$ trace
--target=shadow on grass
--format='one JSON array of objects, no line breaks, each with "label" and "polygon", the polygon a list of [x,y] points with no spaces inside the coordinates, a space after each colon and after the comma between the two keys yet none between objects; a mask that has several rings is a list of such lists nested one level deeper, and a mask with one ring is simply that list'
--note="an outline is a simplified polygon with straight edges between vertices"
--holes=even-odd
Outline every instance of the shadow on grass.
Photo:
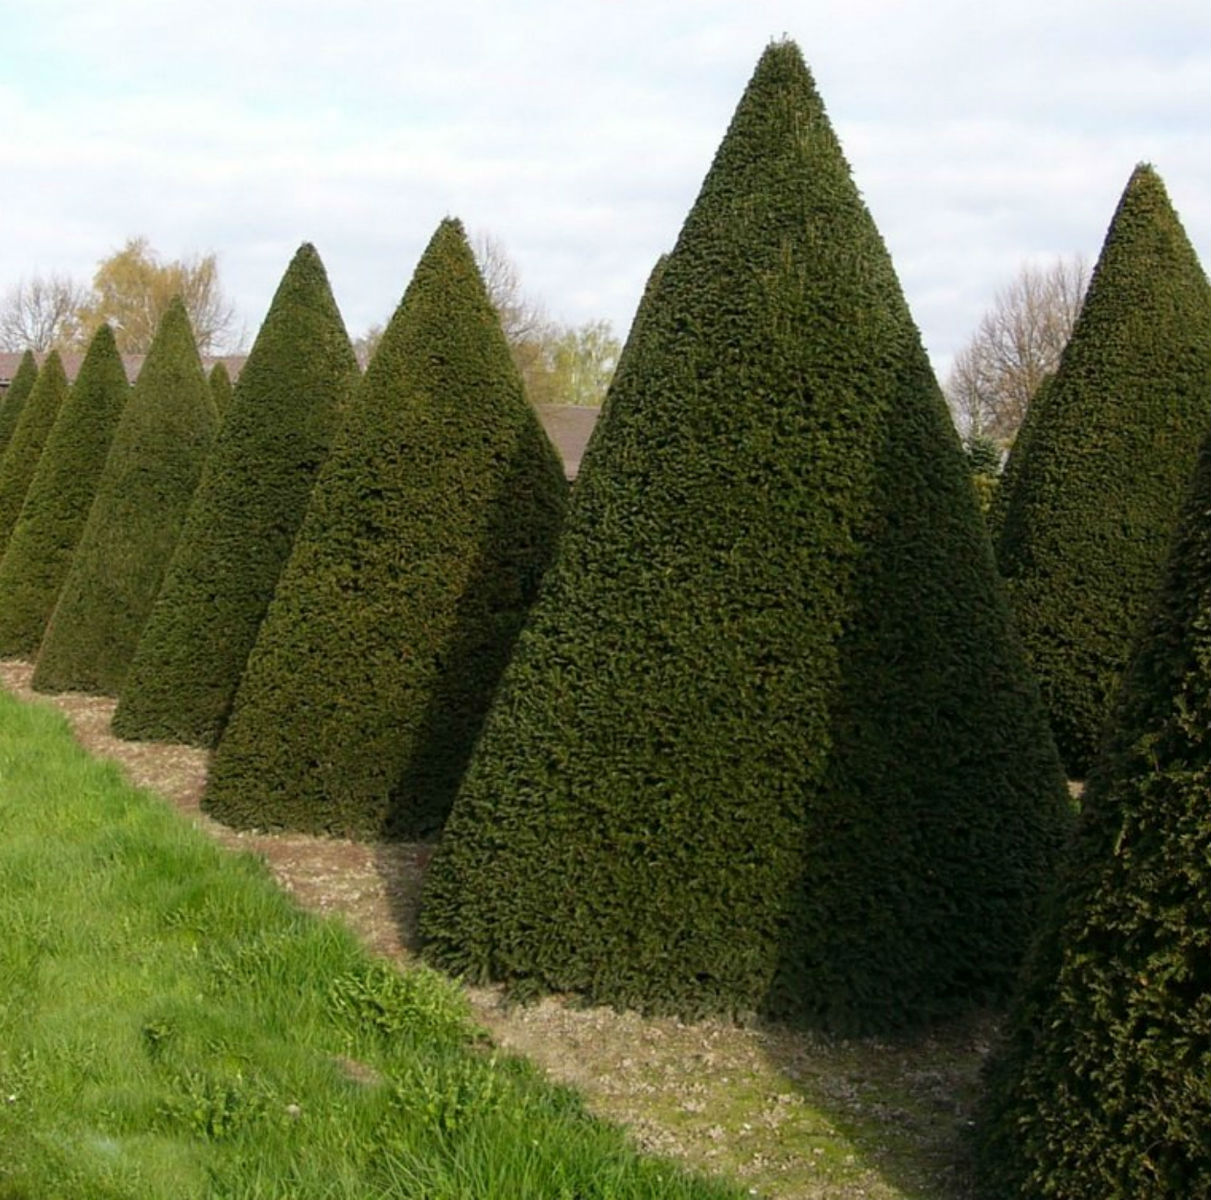
[{"label": "shadow on grass", "polygon": [[[496,1040],[531,1058],[556,1079],[583,1088],[595,1110],[626,1125],[644,1147],[678,1157],[701,1170],[740,1181],[758,1195],[783,1200],[972,1200],[965,1135],[978,1094],[980,1068],[996,1030],[996,1015],[986,1012],[941,1023],[915,1035],[842,1039],[771,1021],[742,1027],[718,1019],[691,1023],[583,1006],[561,997],[493,1011],[490,1020]],[[381,843],[374,851],[401,944],[410,955],[418,954],[417,920],[424,871],[437,843]]]}]

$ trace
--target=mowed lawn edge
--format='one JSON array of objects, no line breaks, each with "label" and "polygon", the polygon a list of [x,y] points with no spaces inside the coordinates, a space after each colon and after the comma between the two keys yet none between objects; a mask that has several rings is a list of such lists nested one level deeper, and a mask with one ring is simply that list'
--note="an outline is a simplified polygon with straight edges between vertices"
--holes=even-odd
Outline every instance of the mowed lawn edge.
[{"label": "mowed lawn edge", "polygon": [[75,742],[63,717],[42,704],[23,704],[0,692],[0,1199],[94,1196],[107,1200],[197,1197],[481,1197],[722,1198],[744,1194],[632,1150],[623,1132],[589,1115],[578,1093],[548,1084],[528,1062],[494,1052],[472,1021],[456,984],[425,968],[401,970],[366,953],[344,923],[307,914],[276,886],[259,858],[222,849],[153,794],[131,787],[115,764],[95,761]]}]

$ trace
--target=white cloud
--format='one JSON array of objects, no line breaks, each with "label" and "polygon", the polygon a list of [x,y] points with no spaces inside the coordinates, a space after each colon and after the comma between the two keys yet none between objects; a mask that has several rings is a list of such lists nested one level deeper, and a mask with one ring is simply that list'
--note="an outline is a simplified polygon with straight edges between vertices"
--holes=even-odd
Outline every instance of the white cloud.
[{"label": "white cloud", "polygon": [[785,32],[799,40],[869,205],[892,251],[925,341],[941,366],[965,338],[994,294],[1025,258],[1097,249],[1126,177],[1137,160],[1154,161],[1206,262],[1211,247],[1211,128],[1211,14],[1203,3],[1108,0],[1005,4],[700,0],[494,3],[452,0],[440,7],[380,0],[181,0],[168,7],[145,0],[50,0],[7,17],[7,67],[0,91],[9,129],[0,243],[0,285],[38,271],[67,270],[86,278],[97,260],[132,234],[143,233],[166,255],[217,250],[225,281],[253,331],[298,241],[317,243],[352,333],[389,315],[438,219],[450,213],[494,234],[517,260],[526,287],[564,320],[609,316],[623,332],[652,263],[673,241],[759,53],[769,38]]}]

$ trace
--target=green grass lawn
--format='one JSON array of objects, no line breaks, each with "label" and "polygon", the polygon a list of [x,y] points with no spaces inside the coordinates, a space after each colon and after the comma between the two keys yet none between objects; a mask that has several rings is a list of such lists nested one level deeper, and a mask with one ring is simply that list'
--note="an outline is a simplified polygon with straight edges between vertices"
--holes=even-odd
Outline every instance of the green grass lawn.
[{"label": "green grass lawn", "polygon": [[620,1131],[588,1116],[577,1093],[551,1086],[523,1061],[494,1054],[472,1025],[457,987],[428,970],[399,971],[367,955],[344,926],[305,915],[274,885],[260,861],[220,849],[162,802],[127,785],[115,766],[95,762],[74,743],[63,719],[47,707],[22,705],[0,691],[0,1200],[182,1200],[189,1197],[471,1200],[506,1197],[618,1200],[739,1197],[743,1192],[692,1178],[671,1165],[633,1153]]}]

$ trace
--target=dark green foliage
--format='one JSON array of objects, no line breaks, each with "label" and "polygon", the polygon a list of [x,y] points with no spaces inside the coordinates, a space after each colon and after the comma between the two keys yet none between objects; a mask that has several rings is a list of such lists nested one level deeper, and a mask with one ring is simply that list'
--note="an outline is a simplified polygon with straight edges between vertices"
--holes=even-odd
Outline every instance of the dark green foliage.
[{"label": "dark green foliage", "polygon": [[23,355],[17,370],[0,400],[0,456],[5,451],[26,400],[32,389],[38,374],[37,362],[32,352],[27,350]]},{"label": "dark green foliage", "polygon": [[1001,466],[1000,448],[994,440],[985,436],[977,435],[967,439],[964,444],[964,451],[967,458],[969,469],[973,475],[995,476],[999,474]]},{"label": "dark green foliage", "polygon": [[75,383],[63,404],[47,441],[0,567],[0,656],[35,654],[69,569],[103,469],[116,426],[130,388],[110,327],[102,324],[92,340]]},{"label": "dark green foliage", "polygon": [[655,305],[655,299],[669,256],[667,252],[660,255],[650,272],[635,312],[630,330],[619,354],[609,389],[602,403],[599,415],[582,455],[578,476],[584,471],[585,466],[592,458],[594,445],[600,436],[600,432],[607,423],[611,394],[619,389],[619,382],[630,369],[633,356],[637,353],[635,348],[641,344],[648,316]]},{"label": "dark green foliage", "polygon": [[220,421],[224,418],[231,404],[233,393],[233,388],[227,366],[220,360],[213,367],[208,377],[212,396]]},{"label": "dark green foliage", "polygon": [[50,351],[21,410],[10,440],[0,460],[0,554],[4,553],[13,528],[19,516],[45,444],[60,409],[70,389],[58,352]]},{"label": "dark green foliage", "polygon": [[1107,740],[1087,788],[1078,837],[1051,919],[1031,959],[1002,1047],[988,1070],[988,1097],[976,1137],[989,1200],[1052,1196],[1073,1200],[1162,1200],[1211,1196],[1211,564],[1211,436],[1204,445],[1161,593],[1124,680]]},{"label": "dark green foliage", "polygon": [[766,50],[631,339],[582,468],[558,556],[503,679],[427,880],[421,927],[434,962],[476,978],[509,977],[521,988],[572,989],[599,1001],[684,1013],[764,1007],[848,1027],[897,1025],[999,994],[1017,963],[1064,824],[1063,781],[1036,695],[1008,635],[1008,618],[960,447],[884,246],[858,194],[798,49],[784,42]]},{"label": "dark green foliage", "polygon": [[1053,373],[1044,376],[1031,399],[1006,458],[986,513],[986,523],[995,549],[999,545],[1009,500],[1012,495],[1026,459],[1033,429],[1039,424],[1055,377]]},{"label": "dark green foliage", "polygon": [[1156,173],[1142,165],[1134,171],[1113,218],[1081,312],[1046,399],[1029,429],[1029,450],[1014,476],[997,547],[998,565],[1007,582],[1019,632],[1041,688],[1054,733],[1069,773],[1082,778],[1090,764],[1118,679],[1157,582],[1183,490],[1211,414],[1211,288]]},{"label": "dark green foliage", "polygon": [[317,481],[310,507],[241,681],[231,719],[217,750],[204,803],[209,812],[231,823],[370,835],[423,833],[441,825],[498,677],[552,552],[567,490],[559,462],[528,403],[459,222],[445,221],[437,230],[367,370],[351,412]]},{"label": "dark green foliage", "polygon": [[300,247],[282,280],[241,376],[200,482],[158,598],[145,625],[121,693],[112,728],[119,736],[178,740],[205,746],[214,746],[227,719],[248,656],[303,517],[315,478],[358,376],[356,361],[318,253],[311,245]]},{"label": "dark green foliage", "polygon": [[46,691],[79,690],[112,695],[119,691],[144,622],[156,597],[217,425],[217,417],[183,304],[177,299],[166,312],[119,422],[77,550],[43,640],[32,681],[35,688]]}]

